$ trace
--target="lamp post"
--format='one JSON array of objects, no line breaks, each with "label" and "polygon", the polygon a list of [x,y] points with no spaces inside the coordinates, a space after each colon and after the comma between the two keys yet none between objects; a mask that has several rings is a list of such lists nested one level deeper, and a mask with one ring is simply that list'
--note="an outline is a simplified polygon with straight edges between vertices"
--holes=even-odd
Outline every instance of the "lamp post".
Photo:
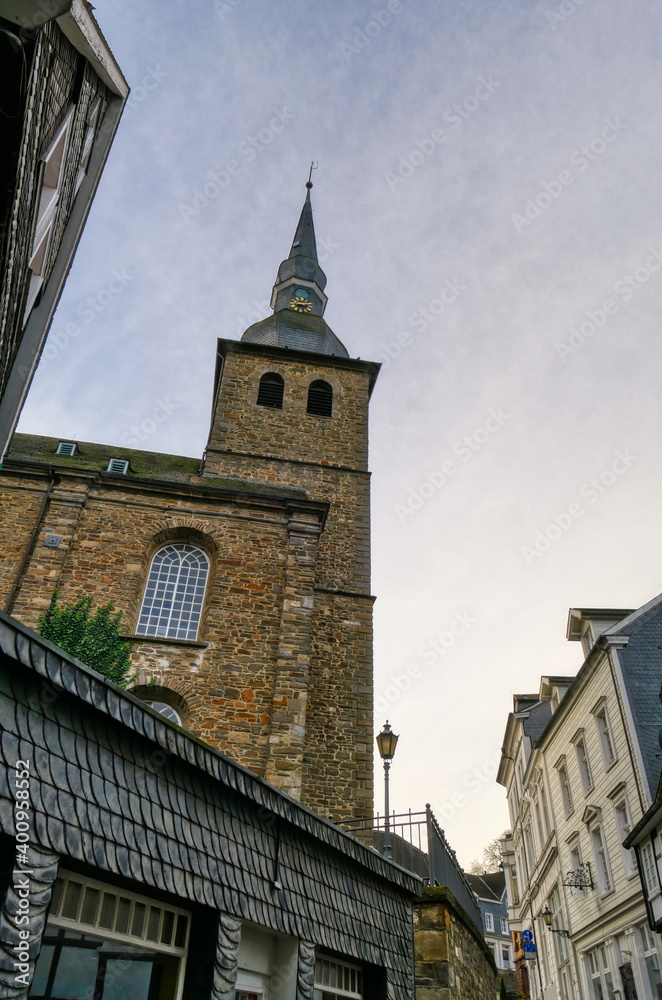
[{"label": "lamp post", "polygon": [[382,730],[376,737],[379,752],[384,764],[385,782],[385,830],[383,856],[388,859],[392,858],[390,835],[390,828],[389,779],[389,771],[399,737],[393,733],[387,720]]},{"label": "lamp post", "polygon": [[554,914],[550,909],[547,902],[545,908],[541,913],[540,916],[543,920],[547,928],[553,933],[559,934],[561,937],[569,938],[570,936],[569,932],[565,929],[555,928],[551,926],[554,918]]}]

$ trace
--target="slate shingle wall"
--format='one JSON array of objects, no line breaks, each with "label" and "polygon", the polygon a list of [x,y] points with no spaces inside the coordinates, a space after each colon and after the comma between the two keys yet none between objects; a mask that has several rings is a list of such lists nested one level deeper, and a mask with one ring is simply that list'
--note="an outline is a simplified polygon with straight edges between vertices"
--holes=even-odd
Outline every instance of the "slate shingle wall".
[{"label": "slate shingle wall", "polygon": [[651,795],[654,797],[660,774],[660,759],[656,755],[660,753],[658,734],[662,724],[662,705],[659,698],[662,681],[662,606],[648,612],[639,619],[618,631],[630,637],[627,646],[617,652],[622,666],[625,685],[642,754]]},{"label": "slate shingle wall", "polygon": [[0,759],[0,831],[13,835],[13,804],[7,773],[18,758],[32,760],[35,776],[31,783],[34,841],[41,850],[94,866],[101,880],[105,872],[135,880],[143,890],[151,887],[174,895],[182,906],[188,900],[387,969],[395,998],[410,998],[412,986],[411,898],[419,883],[225,757],[191,738],[81,666],[63,658],[2,615],[0,622],[0,722],[2,726],[2,755]]}]

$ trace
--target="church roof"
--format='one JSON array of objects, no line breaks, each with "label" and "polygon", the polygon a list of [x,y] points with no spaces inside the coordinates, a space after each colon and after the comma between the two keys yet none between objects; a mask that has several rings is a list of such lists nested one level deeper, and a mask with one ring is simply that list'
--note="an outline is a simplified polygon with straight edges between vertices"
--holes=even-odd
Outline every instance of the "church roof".
[{"label": "church roof", "polygon": [[248,328],[242,336],[242,341],[269,346],[343,357],[350,357],[347,350],[325,321],[322,316],[298,313],[290,309],[282,309],[272,315]]},{"label": "church roof", "polygon": [[323,290],[327,280],[318,260],[309,187],[307,193],[288,258],[281,263],[278,271],[277,284],[293,276],[307,279],[314,282]]}]

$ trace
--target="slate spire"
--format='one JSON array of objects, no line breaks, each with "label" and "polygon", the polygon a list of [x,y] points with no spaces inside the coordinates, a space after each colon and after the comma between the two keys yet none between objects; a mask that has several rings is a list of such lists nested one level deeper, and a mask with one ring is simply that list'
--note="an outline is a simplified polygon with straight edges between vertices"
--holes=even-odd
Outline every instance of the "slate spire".
[{"label": "slate spire", "polygon": [[271,305],[275,312],[284,309],[291,309],[298,312],[322,316],[328,299],[324,294],[326,277],[318,261],[310,193],[313,186],[310,176],[306,184],[307,192],[288,258],[281,263],[272,295]]}]

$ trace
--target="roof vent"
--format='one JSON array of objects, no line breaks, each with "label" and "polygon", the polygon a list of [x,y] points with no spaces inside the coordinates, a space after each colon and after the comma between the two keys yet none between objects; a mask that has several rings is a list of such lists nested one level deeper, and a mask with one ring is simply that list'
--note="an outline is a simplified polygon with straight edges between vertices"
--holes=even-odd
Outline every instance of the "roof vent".
[{"label": "roof vent", "polygon": [[122,475],[126,475],[128,471],[129,463],[128,461],[115,458],[111,458],[109,461],[108,466],[106,471],[112,473]]},{"label": "roof vent", "polygon": [[56,451],[56,454],[60,455],[69,456],[74,456],[77,452],[77,446],[75,442],[59,441]]}]

